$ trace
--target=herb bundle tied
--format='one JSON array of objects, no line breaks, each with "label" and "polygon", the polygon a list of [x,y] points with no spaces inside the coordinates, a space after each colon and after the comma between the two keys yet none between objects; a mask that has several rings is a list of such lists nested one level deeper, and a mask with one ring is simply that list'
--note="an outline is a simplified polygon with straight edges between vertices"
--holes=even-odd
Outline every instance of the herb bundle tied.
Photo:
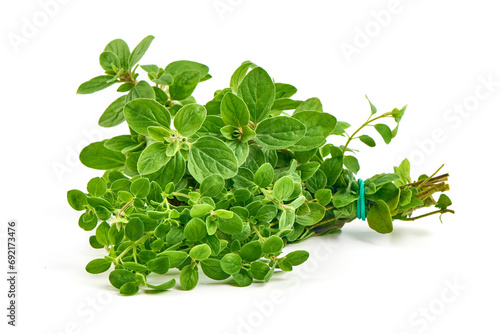
[{"label": "herb bundle tied", "polygon": [[[350,125],[325,112],[318,97],[302,101],[291,98],[298,90],[290,84],[275,82],[264,69],[249,61],[242,62],[231,77],[229,87],[216,91],[212,100],[203,105],[197,103],[192,95],[198,84],[211,78],[208,66],[192,61],[175,61],[162,68],[156,65],[140,65],[149,80],[138,80],[138,64],[154,38],[148,35],[132,52],[123,40],[112,40],[98,58],[105,73],[82,84],[78,89],[78,94],[90,94],[116,84],[121,95],[105,110],[99,120],[101,127],[114,127],[126,121],[128,133],[88,145],[80,152],[80,161],[87,167],[105,171],[103,175],[89,180],[86,191],[70,190],[66,195],[72,209],[80,211],[79,226],[86,231],[94,231],[89,241],[93,248],[105,248],[106,255],[87,264],[86,271],[97,274],[109,271],[109,282],[124,295],[133,295],[141,289],[166,290],[176,286],[175,278],[158,285],[150,283],[151,274],[162,275],[175,268],[180,270],[179,282],[183,289],[191,290],[198,284],[200,269],[209,279],[233,281],[239,286],[248,286],[255,280],[269,282],[275,270],[290,271],[308,259],[308,251],[298,250],[283,255],[284,246],[315,236],[338,232],[345,224],[359,218],[366,219],[369,227],[380,233],[392,233],[394,220],[410,221],[431,215],[450,212],[451,201],[443,192],[448,190],[447,175],[422,175],[415,181],[410,178],[410,164],[406,159],[390,173],[378,174],[364,180],[355,177],[361,168],[350,145],[355,140],[374,148],[376,141],[364,132],[371,129],[388,145],[395,136],[407,106],[381,114],[368,99],[370,110],[368,120],[353,132]],[[435,208],[418,216],[413,215],[414,211],[428,207]]]}]

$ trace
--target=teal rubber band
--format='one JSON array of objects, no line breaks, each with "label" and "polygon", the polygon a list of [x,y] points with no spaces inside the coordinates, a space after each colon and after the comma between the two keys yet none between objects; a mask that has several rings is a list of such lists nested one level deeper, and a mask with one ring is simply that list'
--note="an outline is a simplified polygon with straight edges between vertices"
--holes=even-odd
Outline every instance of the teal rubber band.
[{"label": "teal rubber band", "polygon": [[361,179],[358,180],[359,188],[359,197],[357,201],[357,211],[356,211],[358,219],[362,219],[364,221],[366,220],[365,203],[365,190],[364,181]]}]

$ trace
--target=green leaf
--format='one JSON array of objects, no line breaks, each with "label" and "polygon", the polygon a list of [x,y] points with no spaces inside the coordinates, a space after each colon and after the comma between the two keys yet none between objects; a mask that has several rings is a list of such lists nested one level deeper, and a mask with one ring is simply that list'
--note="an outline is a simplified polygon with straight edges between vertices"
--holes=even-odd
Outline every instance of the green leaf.
[{"label": "green leaf", "polygon": [[112,41],[105,47],[104,51],[108,51],[113,53],[118,56],[118,57],[123,68],[128,69],[128,63],[130,52],[129,48],[126,42],[121,39],[116,39]]},{"label": "green leaf", "polygon": [[149,73],[147,74],[157,74],[159,71],[159,67],[156,65],[140,65],[140,67],[145,71]]},{"label": "green leaf", "polygon": [[127,269],[133,271],[135,271],[139,273],[144,273],[148,270],[147,267],[141,264],[135,262],[129,261],[125,261],[127,262],[123,262],[123,266]]},{"label": "green leaf", "polygon": [[156,96],[154,89],[145,81],[140,81],[138,84],[133,87],[127,95],[126,98],[126,103],[130,102],[130,101],[143,98],[144,99],[149,99],[154,100]]},{"label": "green leaf", "polygon": [[174,119],[174,127],[182,136],[189,137],[196,133],[200,129],[204,122],[206,117],[206,109],[202,105],[194,104],[190,104],[181,108],[177,113]]},{"label": "green leaf", "polygon": [[399,181],[395,181],[394,184],[399,187],[406,184],[411,183],[410,170],[410,164],[408,160],[409,159],[404,159],[401,163],[399,167],[394,167],[394,172],[401,177]]},{"label": "green leaf", "polygon": [[113,81],[114,76],[106,75],[103,75],[93,78],[86,82],[82,83],[79,87],[77,91],[77,94],[90,94],[104,89],[114,84],[117,81]]},{"label": "green leaf", "polygon": [[344,207],[351,203],[355,201],[359,198],[359,195],[353,193],[353,192],[346,189],[341,189],[334,194],[332,198],[332,202],[335,207],[338,208]]},{"label": "green leaf", "polygon": [[171,120],[169,111],[157,102],[149,99],[137,99],[127,103],[124,108],[124,114],[128,124],[136,132],[145,136],[148,135],[147,127],[154,126],[158,126],[169,129]]},{"label": "green leaf", "polygon": [[297,88],[292,85],[283,83],[275,83],[276,94],[275,98],[278,99],[288,98],[292,97],[296,92],[297,94]]},{"label": "green leaf", "polygon": [[96,249],[100,249],[104,248],[104,245],[100,244],[97,240],[96,236],[94,235],[89,237],[89,244],[90,244],[92,248]]},{"label": "green leaf", "polygon": [[248,262],[252,262],[257,260],[261,258],[263,254],[262,249],[262,244],[260,241],[256,240],[243,245],[240,251],[240,255],[243,261]]},{"label": "green leaf", "polygon": [[291,264],[286,258],[283,258],[278,261],[279,268],[283,271],[291,271],[293,270],[293,266]]},{"label": "green leaf", "polygon": [[163,291],[168,290],[174,287],[176,282],[174,278],[172,278],[172,279],[160,285],[155,285],[147,284],[148,287],[154,289],[154,290]]},{"label": "green leaf", "polygon": [[191,208],[190,213],[191,217],[202,217],[209,213],[215,208],[208,204],[196,204]]},{"label": "green leaf", "polygon": [[393,231],[392,218],[388,205],[384,201],[380,200],[375,202],[374,206],[369,209],[367,216],[368,225],[374,230],[380,233],[389,233]]},{"label": "green leaf", "polygon": [[140,154],[137,167],[138,171],[141,175],[145,175],[153,173],[157,171],[161,168],[166,165],[170,158],[166,155],[167,145],[157,142],[146,147],[146,149]]},{"label": "green leaf", "polygon": [[365,96],[368,101],[370,105],[371,113],[371,115],[375,114],[377,111],[376,107],[375,107],[367,96],[366,94]]},{"label": "green leaf", "polygon": [[184,231],[184,235],[186,239],[190,242],[194,242],[199,241],[204,238],[207,234],[207,229],[204,221],[199,218],[192,218],[185,227]]},{"label": "green leaf", "polygon": [[133,195],[138,198],[144,198],[149,194],[150,190],[150,182],[147,178],[143,177],[141,177],[132,182],[130,190]]},{"label": "green leaf", "polygon": [[96,241],[102,245],[108,245],[110,244],[108,235],[110,227],[108,223],[103,221],[97,228],[96,231]]},{"label": "green leaf", "polygon": [[251,277],[245,269],[243,269],[239,272],[232,275],[232,276],[238,286],[242,287],[249,286],[253,281],[252,277]]},{"label": "green leaf", "polygon": [[373,176],[364,183],[373,182],[377,188],[378,188],[386,184],[391,182],[400,180],[400,176],[396,174],[390,173],[386,173],[382,174],[377,174]]},{"label": "green leaf", "polygon": [[110,268],[111,264],[111,262],[105,259],[95,259],[91,261],[90,261],[85,268],[87,272],[91,273],[92,274],[97,274],[102,273],[106,271]]},{"label": "green leaf", "polygon": [[105,194],[107,189],[106,184],[106,183],[103,178],[99,177],[95,177],[90,180],[89,181],[87,185],[87,190],[89,194],[95,197],[99,197]]},{"label": "green leaf", "polygon": [[135,275],[131,272],[127,270],[123,269],[116,269],[112,271],[111,271],[109,275],[109,280],[112,285],[116,288],[119,289],[125,284],[131,282],[135,282],[136,280]]},{"label": "green leaf", "polygon": [[104,145],[104,142],[96,142],[90,144],[83,149],[80,154],[79,157],[82,164],[90,168],[102,170],[106,170],[121,167],[123,167],[125,162],[125,155],[119,152],[115,152],[106,148]]},{"label": "green leaf", "polygon": [[200,188],[200,193],[202,196],[213,197],[217,196],[224,188],[225,183],[224,179],[221,175],[217,174],[213,174],[204,179],[201,183]]},{"label": "green leaf", "polygon": [[172,99],[178,101],[183,100],[189,97],[193,93],[201,78],[199,72],[195,70],[187,70],[189,71],[182,72],[174,77],[174,84],[169,87],[169,92]]},{"label": "green leaf", "polygon": [[67,192],[67,200],[69,204],[74,210],[79,211],[85,210],[85,206],[87,205],[88,201],[87,202],[87,197],[84,193],[79,190],[74,189]]},{"label": "green leaf", "polygon": [[367,145],[367,146],[371,147],[375,147],[376,145],[376,144],[373,138],[367,135],[362,135],[360,136],[359,137],[360,141]]},{"label": "green leaf", "polygon": [[246,75],[249,69],[257,67],[258,66],[249,61],[244,61],[235,71],[232,75],[230,81],[230,89],[231,89],[233,93],[237,93],[239,85]]},{"label": "green leaf", "polygon": [[134,48],[134,49],[130,55],[128,60],[128,64],[129,68],[131,68],[140,61],[140,60],[148,49],[150,45],[154,38],[154,37],[150,35],[146,37]]},{"label": "green leaf", "polygon": [[148,134],[150,136],[154,139],[160,142],[164,142],[166,138],[169,139],[173,136],[171,136],[171,131],[159,126],[151,126],[147,128]]},{"label": "green leaf", "polygon": [[292,146],[290,148],[291,150],[300,151],[307,151],[318,147],[322,145],[333,130],[335,128],[337,121],[335,117],[329,114],[315,111],[301,111],[293,114],[293,118],[299,120],[306,128],[305,136]]},{"label": "green leaf", "polygon": [[265,188],[269,186],[273,180],[274,178],[274,169],[270,163],[266,163],[262,165],[261,165],[257,171],[256,172],[253,179],[254,183],[261,188]]},{"label": "green leaf", "polygon": [[104,146],[109,149],[116,152],[121,152],[131,147],[136,147],[138,144],[131,135],[120,135],[104,141]]},{"label": "green leaf", "polygon": [[395,197],[399,197],[399,187],[396,186],[392,183],[386,183],[382,186],[373,194],[367,196],[365,197],[371,201],[375,202],[379,200],[382,200],[388,203],[391,199]]},{"label": "green leaf", "polygon": [[171,86],[174,82],[174,78],[171,74],[167,73],[163,73],[160,77],[152,80],[153,82],[158,84],[161,85]]},{"label": "green leaf", "polygon": [[90,231],[94,229],[97,225],[98,220],[96,215],[92,212],[86,212],[80,216],[79,221],[78,223],[81,228],[86,231]]},{"label": "green leaf", "polygon": [[218,209],[214,211],[214,214],[218,217],[225,219],[229,219],[233,217],[234,213],[231,211],[226,210],[222,209]]},{"label": "green leaf", "polygon": [[180,152],[177,152],[176,155],[170,158],[166,165],[156,172],[146,176],[151,182],[154,181],[158,183],[161,187],[165,187],[170,181],[176,183],[180,181],[184,175],[186,167],[186,163]]},{"label": "green leaf", "polygon": [[445,194],[440,194],[440,196],[435,206],[440,209],[443,210],[447,208],[448,206],[452,205],[452,202],[449,197]]},{"label": "green leaf", "polygon": [[414,208],[423,206],[424,204],[424,202],[420,199],[415,197],[411,197],[410,201],[408,204],[404,205],[400,205],[398,209],[401,211],[403,211],[410,210]]},{"label": "green leaf", "polygon": [[314,174],[314,175],[307,180],[305,184],[308,190],[313,193],[325,187],[327,183],[327,177],[324,172],[320,169],[318,169]]},{"label": "green leaf", "polygon": [[180,283],[182,287],[186,290],[191,290],[195,288],[198,282],[199,278],[198,269],[197,267],[194,268],[190,265],[186,265],[182,270],[180,276]]},{"label": "green leaf", "polygon": [[[406,105],[401,109],[394,108],[391,113],[397,123],[399,123],[404,115],[407,105]],[[393,138],[395,135],[396,134],[393,134]]]},{"label": "green leaf", "polygon": [[309,257],[309,253],[306,251],[301,250],[297,250],[287,254],[285,258],[294,266],[297,266],[305,262]]},{"label": "green leaf", "polygon": [[275,100],[272,107],[272,113],[274,114],[275,110],[276,111],[278,115],[282,112],[280,111],[289,110],[293,110],[297,108],[302,102],[302,101],[293,100],[288,98],[282,98],[278,99],[275,99]]},{"label": "green leaf", "polygon": [[123,228],[119,230],[118,231],[117,224],[112,224],[108,232],[108,238],[110,242],[110,244],[116,245],[121,243],[124,237],[124,230]]},{"label": "green leaf", "polygon": [[379,123],[381,124],[377,124],[374,126],[376,130],[382,137],[385,143],[388,144],[391,142],[393,135],[392,137],[392,132],[390,128],[385,124]]},{"label": "green leaf", "polygon": [[129,92],[135,85],[135,84],[131,82],[127,82],[122,84],[117,88],[117,92]]},{"label": "green leaf", "polygon": [[221,128],[225,126],[225,124],[220,116],[208,115],[205,120],[200,130],[198,131],[201,133],[206,133],[216,135],[220,135],[220,132]]},{"label": "green leaf", "polygon": [[275,89],[273,81],[266,71],[259,67],[257,67],[249,72],[244,78],[238,88],[237,95],[244,101],[248,108],[250,115],[250,120],[255,124],[257,124],[263,120],[266,119],[270,112],[275,99]]},{"label": "green leaf", "polygon": [[[294,211],[287,211],[285,210],[281,212],[281,216],[279,218],[279,224],[278,226],[280,231],[280,235],[286,235],[285,232],[287,230],[292,231],[296,216]],[[305,199],[303,196],[302,197]]]},{"label": "green leaf", "polygon": [[301,103],[296,109],[293,114],[294,114],[305,111],[312,111],[323,112],[323,109],[321,101],[317,98],[313,97],[315,98],[310,98]]},{"label": "green leaf", "polygon": [[255,219],[260,223],[270,223],[277,215],[277,210],[278,210],[276,206],[272,204],[268,204],[260,207],[255,215]]},{"label": "green leaf", "polygon": [[227,219],[221,218],[219,218],[219,230],[224,233],[231,235],[233,235],[241,232],[243,228],[243,223],[241,217],[234,213],[232,217]]},{"label": "green leaf", "polygon": [[317,203],[311,202],[305,204],[309,211],[305,214],[297,214],[296,219],[295,219],[298,224],[306,226],[311,226],[321,221],[325,215],[326,210],[325,207]]},{"label": "green leaf", "polygon": [[243,127],[249,123],[249,111],[247,106],[243,100],[235,94],[231,93],[227,93],[222,99],[220,108],[221,112],[221,116],[226,125],[231,125],[237,127]]},{"label": "green leaf", "polygon": [[99,59],[100,64],[102,68],[106,71],[110,71],[114,70],[114,67],[118,69],[122,67],[121,62],[117,55],[112,52],[109,51],[105,51],[100,54]]},{"label": "green leaf", "polygon": [[158,257],[154,259],[149,260],[147,263],[147,268],[148,270],[158,274],[163,274],[167,273],[170,268],[170,262],[169,257],[165,256],[161,256],[163,257]]},{"label": "green leaf", "polygon": [[345,133],[345,130],[351,126],[350,124],[346,122],[338,121],[335,128],[331,133],[331,135],[342,135],[342,137]]},{"label": "green leaf", "polygon": [[402,207],[408,205],[411,201],[412,197],[412,193],[410,189],[403,188],[401,191],[399,203],[399,206]]},{"label": "green leaf", "polygon": [[320,166],[320,163],[319,163],[315,161],[311,162],[308,162],[304,163],[297,167],[297,171],[300,171],[301,180],[304,181],[308,179],[313,176]]},{"label": "green leaf", "polygon": [[294,209],[298,209],[306,200],[306,197],[302,195],[300,196],[290,203],[288,205],[294,208]]},{"label": "green leaf", "polygon": [[280,237],[274,235],[270,237],[264,242],[262,249],[263,253],[268,254],[275,254],[280,252],[284,246],[283,241]]},{"label": "green leaf", "polygon": [[320,189],[316,191],[314,195],[318,203],[319,204],[323,206],[327,206],[330,202],[332,198],[332,191],[329,189]]},{"label": "green leaf", "polygon": [[220,260],[212,258],[207,258],[209,259],[202,260],[200,263],[203,271],[206,276],[214,280],[223,280],[229,277],[230,275],[224,272],[221,267]]},{"label": "green leaf", "polygon": [[174,77],[179,74],[186,71],[195,71],[199,72],[201,78],[206,78],[210,69],[206,65],[199,63],[191,61],[187,61],[183,60],[184,61],[175,61],[167,65],[165,72],[170,74]]},{"label": "green leaf", "polygon": [[200,261],[203,260],[207,259],[210,255],[211,253],[211,249],[209,245],[205,244],[203,244],[195,246],[191,249],[189,254],[192,259]]},{"label": "green leaf", "polygon": [[257,143],[266,149],[271,150],[285,149],[290,147],[303,138],[306,133],[306,128],[304,124],[298,120],[287,116],[279,116],[266,119],[259,124],[256,129],[256,137],[255,139]]},{"label": "green leaf", "polygon": [[259,280],[264,280],[266,276],[271,269],[270,268],[266,263],[260,262],[253,262],[248,273],[252,278]]},{"label": "green leaf", "polygon": [[213,174],[219,174],[225,179],[235,176],[238,170],[238,166],[236,158],[232,150],[222,141],[214,137],[201,137],[195,142],[191,144],[191,148],[189,152],[188,169],[192,176],[200,183],[209,176]]},{"label": "green leaf", "polygon": [[132,241],[136,241],[143,237],[144,233],[144,223],[138,218],[131,218],[125,227],[125,235]]},{"label": "green leaf", "polygon": [[240,141],[241,140],[233,140],[226,143],[228,147],[232,150],[236,158],[238,166],[242,165],[246,160],[248,156],[249,152],[249,147],[248,143]]},{"label": "green leaf", "polygon": [[344,166],[349,170],[355,174],[357,174],[358,173],[360,168],[358,160],[353,156],[345,156],[343,160]]},{"label": "green leaf", "polygon": [[228,253],[221,259],[220,264],[223,271],[227,274],[231,275],[235,274],[239,272],[242,264],[242,260],[239,255],[232,253]]},{"label": "green leaf", "polygon": [[293,186],[293,181],[290,177],[286,176],[281,178],[277,181],[276,182],[273,187],[273,197],[278,201],[282,201],[288,198],[293,192],[294,184]]},{"label": "green leaf", "polygon": [[130,296],[135,294],[139,291],[139,287],[138,283],[134,282],[128,282],[121,286],[119,290],[122,295]]},{"label": "green leaf", "polygon": [[170,264],[170,268],[175,268],[179,266],[184,262],[188,255],[186,252],[178,251],[165,251],[163,252],[158,254],[158,257],[168,257],[169,259]]},{"label": "green leaf", "polygon": [[125,105],[126,99],[126,95],[120,97],[110,104],[103,113],[100,118],[98,124],[103,127],[113,127],[122,123],[125,119],[123,112],[123,109]]}]

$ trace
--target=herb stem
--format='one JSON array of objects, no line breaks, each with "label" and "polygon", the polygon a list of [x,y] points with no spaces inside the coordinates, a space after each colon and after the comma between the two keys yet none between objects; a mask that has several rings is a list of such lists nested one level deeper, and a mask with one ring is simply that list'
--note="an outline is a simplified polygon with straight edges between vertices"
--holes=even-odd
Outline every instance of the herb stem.
[{"label": "herb stem", "polygon": [[444,164],[440,166],[431,176],[424,180],[421,184],[416,187],[418,189],[419,189],[435,176],[444,166]]},{"label": "herb stem", "polygon": [[152,231],[145,234],[145,235],[128,247],[116,257],[116,263],[121,260],[126,253],[137,246],[137,244],[141,243],[144,241],[154,233],[154,231]]},{"label": "herb stem", "polygon": [[346,143],[343,148],[342,153],[344,155],[350,142],[354,139],[355,135],[360,131],[366,126],[374,121],[375,121],[382,118],[390,116],[392,114],[390,111],[372,119],[371,118],[371,117],[364,123],[350,136],[349,137]]},{"label": "herb stem", "polygon": [[442,210],[438,210],[425,214],[414,217],[402,219],[400,220],[407,221],[413,221],[439,213],[443,214],[446,213],[450,213],[454,214],[455,212],[454,210],[444,209]]},{"label": "herb stem", "polygon": [[123,206],[118,213],[117,212],[116,218],[119,218],[128,207],[132,204],[134,200],[132,200],[130,201]]},{"label": "herb stem", "polygon": [[255,232],[258,236],[259,237],[259,241],[263,242],[267,239],[263,237],[256,226],[253,224],[251,224],[252,227]]}]

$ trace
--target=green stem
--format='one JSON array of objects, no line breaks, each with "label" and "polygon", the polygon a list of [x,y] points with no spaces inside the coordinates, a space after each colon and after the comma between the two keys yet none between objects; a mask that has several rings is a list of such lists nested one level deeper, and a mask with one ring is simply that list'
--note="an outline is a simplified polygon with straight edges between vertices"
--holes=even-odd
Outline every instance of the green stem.
[{"label": "green stem", "polygon": [[181,193],[177,192],[172,192],[171,195],[178,197],[184,197],[189,199],[189,196],[186,194]]},{"label": "green stem", "polygon": [[386,117],[390,116],[393,114],[390,112],[386,113],[385,113],[375,118],[371,119],[371,115],[368,119],[365,123],[364,123],[350,136],[349,137],[342,151],[343,156],[344,155],[350,142],[354,139],[355,135],[360,131],[366,126],[376,120]]},{"label": "green stem", "polygon": [[137,246],[138,244],[143,242],[144,241],[154,233],[154,231],[153,231],[146,233],[143,237],[136,241],[131,245],[124,250],[121,254],[116,257],[116,263],[122,259],[125,254],[133,248]]},{"label": "green stem", "polygon": [[426,179],[420,184],[416,187],[417,191],[419,189],[433,178],[444,166],[444,164],[442,165],[430,176]]},{"label": "green stem", "polygon": [[259,239],[259,241],[263,242],[267,239],[263,237],[260,233],[258,229],[254,224],[250,224],[254,230],[257,235],[258,235]]},{"label": "green stem", "polygon": [[425,214],[415,217],[403,219],[400,220],[407,221],[413,221],[439,213],[443,214],[446,213],[450,213],[454,214],[455,213],[454,210],[444,209],[442,210],[438,210]]}]

